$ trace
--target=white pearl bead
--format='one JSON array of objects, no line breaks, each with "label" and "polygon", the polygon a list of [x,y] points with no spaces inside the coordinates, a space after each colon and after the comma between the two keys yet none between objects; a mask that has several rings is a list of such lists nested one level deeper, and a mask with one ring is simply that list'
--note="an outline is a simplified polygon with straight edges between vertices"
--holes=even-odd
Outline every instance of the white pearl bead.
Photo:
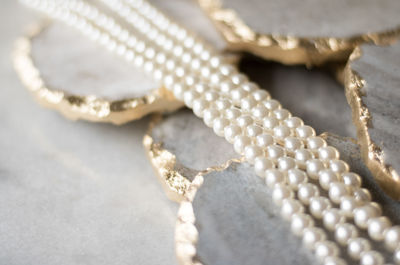
[{"label": "white pearl bead", "polygon": [[243,116],[239,116],[236,120],[237,124],[241,127],[245,129],[246,128],[254,123],[254,121],[251,116],[247,115],[241,115]]},{"label": "white pearl bead", "polygon": [[348,217],[352,217],[354,209],[360,206],[360,202],[355,199],[354,197],[350,196],[345,196],[341,198],[340,207],[340,208],[344,214]]},{"label": "white pearl bead", "polygon": [[353,187],[360,187],[361,185],[361,177],[357,174],[350,172],[345,172],[347,173],[343,173],[342,176],[344,184]]},{"label": "white pearl bead", "polygon": [[262,119],[262,118],[267,116],[269,112],[267,108],[265,106],[261,105],[258,105],[251,110],[251,114],[257,119],[259,120]]},{"label": "white pearl bead", "polygon": [[217,92],[213,91],[207,91],[203,92],[203,95],[204,99],[210,102],[216,101],[219,97],[219,94]]},{"label": "white pearl bead", "polygon": [[335,226],[346,221],[346,217],[341,213],[339,209],[335,208],[330,208],[332,209],[328,209],[324,212],[323,213],[323,223],[325,227],[329,230],[331,230],[335,229]]},{"label": "white pearl bead", "polygon": [[295,190],[297,190],[300,184],[307,182],[307,175],[302,170],[296,169],[290,169],[288,172],[288,182],[291,188]]},{"label": "white pearl bead", "polygon": [[324,259],[323,265],[346,265],[347,263],[342,259],[338,257],[328,257]]},{"label": "white pearl bead", "polygon": [[323,138],[316,136],[311,136],[307,138],[307,148],[311,150],[315,151],[322,147],[325,147],[327,145],[325,140]]},{"label": "white pearl bead", "polygon": [[328,161],[332,159],[337,159],[339,158],[339,154],[337,150],[334,147],[328,146],[324,147],[320,147],[318,150],[318,154],[319,158],[323,161]]},{"label": "white pearl bead", "polygon": [[271,188],[272,188],[277,184],[285,183],[286,180],[284,175],[280,170],[274,169],[269,169],[265,172],[266,180],[266,185]]},{"label": "white pearl bead", "polygon": [[297,163],[301,169],[306,169],[306,162],[312,159],[313,159],[313,155],[310,150],[305,149],[302,148],[295,150],[295,159]]},{"label": "white pearl bead", "polygon": [[326,241],[321,241],[316,243],[315,246],[315,254],[319,260],[323,261],[325,258],[330,257],[338,256],[339,252],[339,249],[335,243],[330,241],[324,240]]},{"label": "white pearl bead", "polygon": [[298,190],[297,195],[301,202],[307,205],[311,202],[310,201],[311,198],[319,196],[319,190],[317,186],[311,183],[305,183],[300,185]]},{"label": "white pearl bead", "polygon": [[314,197],[309,200],[310,201],[310,205],[309,207],[311,214],[317,218],[322,218],[323,214],[324,211],[330,208],[331,208],[331,203],[328,198],[320,196],[318,197]]},{"label": "white pearl bead", "polygon": [[339,181],[339,179],[336,173],[329,169],[325,169],[327,170],[321,170],[319,173],[319,182],[322,188],[326,190],[328,190],[329,189],[331,184]]},{"label": "white pearl bead", "polygon": [[254,99],[250,97],[247,97],[243,99],[240,102],[240,106],[242,110],[247,111],[251,111],[251,109],[257,105],[257,103]]},{"label": "white pearl bead", "polygon": [[395,251],[393,257],[394,262],[399,265],[400,263],[400,247],[398,247]]},{"label": "white pearl bead", "polygon": [[220,83],[219,88],[220,86],[220,91],[225,94],[227,94],[231,92],[234,88],[234,85],[229,81],[224,81]]},{"label": "white pearl bead", "polygon": [[313,250],[315,247],[316,242],[325,241],[327,237],[325,231],[320,228],[316,227],[310,227],[305,229],[304,230],[302,240],[303,244],[309,249]]},{"label": "white pearl bead", "polygon": [[238,118],[241,114],[241,112],[237,109],[229,109],[225,110],[225,117],[231,120],[236,120],[236,118]]},{"label": "white pearl bead", "polygon": [[288,170],[296,167],[296,164],[294,159],[290,157],[282,157],[278,159],[278,168],[283,171],[288,171]]},{"label": "white pearl bead", "polygon": [[225,127],[227,127],[230,123],[228,119],[221,117],[217,117],[213,122],[213,129],[216,135],[221,136],[221,137],[224,136],[224,131]]},{"label": "white pearl bead", "polygon": [[281,212],[281,216],[286,220],[291,220],[293,215],[297,213],[301,213],[304,212],[304,208],[300,202],[295,199],[290,198],[282,201]]},{"label": "white pearl bead", "polygon": [[368,222],[370,218],[373,218],[378,216],[381,214],[381,210],[379,206],[375,203],[369,203],[364,206],[356,208],[354,211],[354,220],[357,226],[364,229],[367,228]]},{"label": "white pearl bead", "polygon": [[391,227],[391,223],[389,219],[386,217],[383,216],[379,217],[373,218],[368,221],[368,233],[371,238],[375,240],[380,241],[384,239],[384,234],[385,230]]},{"label": "white pearl bead", "polygon": [[235,68],[230,64],[225,64],[221,65],[219,69],[221,73],[225,76],[228,76],[232,74],[235,70]]},{"label": "white pearl bead", "polygon": [[231,75],[231,80],[233,84],[237,85],[242,84],[248,81],[247,75],[246,77],[245,75],[240,73],[236,73],[236,74]]},{"label": "white pearl bead", "polygon": [[[203,114],[204,110],[208,108],[210,104],[209,103],[209,102],[204,99],[195,99],[193,102],[193,111],[195,115],[201,118],[203,117]],[[219,135],[222,136],[224,135]]]},{"label": "white pearl bead", "polygon": [[354,189],[353,190],[353,195],[356,200],[360,202],[367,202],[371,201],[372,197],[369,191],[369,190],[362,188]]},{"label": "white pearl bead", "polygon": [[247,136],[239,135],[241,136],[237,136],[234,141],[234,148],[237,153],[242,154],[244,151],[245,147],[251,144],[251,139]]},{"label": "white pearl bead", "polygon": [[319,179],[319,172],[324,169],[325,169],[325,166],[321,160],[317,159],[311,159],[306,162],[306,170],[311,179]]},{"label": "white pearl bead", "polygon": [[212,73],[210,76],[210,80],[211,84],[218,85],[224,78],[224,76],[218,73]]},{"label": "white pearl bead", "polygon": [[203,117],[204,122],[208,127],[212,127],[213,125],[213,123],[216,118],[220,117],[220,112],[217,110],[213,108],[209,108],[209,109],[204,110]]},{"label": "white pearl bead", "polygon": [[232,124],[224,128],[224,134],[225,138],[229,143],[233,143],[236,136],[240,135],[242,134],[242,130],[241,127],[235,124]]},{"label": "white pearl bead", "polygon": [[[284,144],[285,148],[286,148],[291,151],[294,151],[303,147],[303,145],[301,141],[298,138],[289,136],[284,139]],[[276,135],[275,131],[278,127],[277,126],[274,130],[275,135]]]},{"label": "white pearl bead", "polygon": [[256,125],[250,125],[246,127],[246,134],[250,137],[257,137],[257,136],[262,134],[263,130],[260,126]]},{"label": "white pearl bead", "polygon": [[273,129],[277,126],[279,125],[279,121],[274,117],[267,117],[263,119],[263,124],[264,128],[272,130]]},{"label": "white pearl bead", "polygon": [[267,147],[267,156],[273,160],[273,161],[277,161],[277,159],[285,155],[285,150],[281,147],[277,145],[271,145]]},{"label": "white pearl bead", "polygon": [[257,145],[264,148],[273,144],[274,142],[273,137],[269,134],[261,134],[256,137],[256,141]]},{"label": "white pearl bead", "polygon": [[200,95],[200,94],[194,91],[186,91],[185,93],[184,91],[183,97],[185,105],[192,109],[193,106],[193,101],[201,96]]},{"label": "white pearl bead", "polygon": [[349,171],[349,167],[347,163],[341,160],[330,160],[329,162],[329,166],[332,171],[338,174],[341,174]]},{"label": "white pearl bead", "polygon": [[273,168],[274,166],[274,165],[271,161],[266,158],[262,156],[260,157],[255,158],[254,162],[254,166],[256,174],[261,177],[263,178],[266,177],[267,170]]},{"label": "white pearl bead", "polygon": [[255,83],[251,82],[246,82],[242,84],[241,83],[241,87],[246,91],[251,92],[256,91],[258,90],[258,86]]},{"label": "white pearl bead", "polygon": [[297,129],[296,127],[296,135],[301,138],[304,139],[311,137],[311,136],[315,136],[315,131],[312,127],[305,125],[301,126],[300,125]]},{"label": "white pearl bead", "polygon": [[369,251],[371,248],[369,241],[363,238],[359,238],[350,239],[348,242],[348,253],[351,258],[357,260],[359,260],[361,256],[361,252],[362,253],[366,251]]},{"label": "white pearl bead", "polygon": [[338,243],[344,246],[347,245],[349,240],[358,236],[358,232],[357,228],[353,225],[348,223],[341,223],[337,225],[335,229],[335,238]]},{"label": "white pearl bead", "polygon": [[219,99],[215,101],[214,100],[214,104],[217,109],[223,111],[230,108],[232,105],[231,101],[226,99]]},{"label": "white pearl bead", "polygon": [[274,110],[273,113],[274,117],[278,119],[280,121],[282,121],[290,117],[291,117],[291,115],[289,111],[285,109],[276,109],[278,110]]},{"label": "white pearl bead", "polygon": [[[292,190],[286,185],[282,183],[280,183],[273,186],[272,197],[273,201],[276,205],[281,206],[284,199],[290,198],[294,198],[294,194]],[[266,180],[268,181],[268,174],[267,172]]]},{"label": "white pearl bead", "polygon": [[285,125],[292,129],[294,129],[305,124],[303,122],[300,118],[296,117],[290,117],[286,119],[285,118],[284,124],[285,122]]},{"label": "white pearl bead", "polygon": [[400,246],[400,226],[398,225],[396,226],[394,226],[388,229],[385,232],[384,237],[385,235],[384,241],[385,239],[385,245],[389,250],[393,250]]},{"label": "white pearl bead", "polygon": [[263,100],[271,98],[270,97],[270,95],[267,91],[259,89],[258,90],[251,92],[251,96],[257,101],[258,101],[258,102]]},{"label": "white pearl bead", "polygon": [[290,135],[290,129],[285,125],[278,125],[273,129],[274,135],[277,138],[282,140]]},{"label": "white pearl bead", "polygon": [[230,91],[230,95],[232,99],[235,103],[240,103],[240,101],[248,95],[248,92],[241,88],[235,88],[237,89],[233,89]]},{"label": "white pearl bead", "polygon": [[383,265],[384,261],[384,259],[380,253],[376,251],[373,251],[369,250],[371,251],[366,251],[362,253],[361,254],[360,265]]},{"label": "white pearl bead", "polygon": [[272,99],[267,100],[263,101],[264,105],[267,109],[271,111],[281,108],[281,107],[280,103],[276,100]]},{"label": "white pearl bead", "polygon": [[343,183],[339,182],[334,182],[330,184],[329,191],[329,198],[335,203],[340,203],[341,198],[344,196],[349,195],[349,191],[347,186]]},{"label": "white pearl bead", "polygon": [[244,155],[247,161],[252,164],[253,162],[254,164],[254,160],[256,157],[264,155],[263,149],[258,146],[254,145],[248,145],[250,146],[246,146],[244,151]]},{"label": "white pearl bead", "polygon": [[210,88],[207,84],[201,83],[196,84],[194,85],[195,91],[201,94],[202,94],[208,91]]},{"label": "white pearl bead", "polygon": [[188,91],[188,87],[185,84],[181,83],[175,83],[174,85],[173,83],[172,89],[174,96],[178,99],[182,100],[186,91]]},{"label": "white pearl bead", "polygon": [[291,225],[291,231],[297,236],[302,236],[305,229],[310,227],[314,226],[314,222],[310,215],[303,213],[297,213],[293,215],[292,214]]}]

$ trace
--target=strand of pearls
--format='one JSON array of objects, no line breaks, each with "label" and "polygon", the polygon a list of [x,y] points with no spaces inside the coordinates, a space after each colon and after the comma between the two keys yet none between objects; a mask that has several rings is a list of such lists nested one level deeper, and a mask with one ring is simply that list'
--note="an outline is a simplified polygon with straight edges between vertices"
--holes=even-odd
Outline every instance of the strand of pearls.
[{"label": "strand of pearls", "polygon": [[[330,198],[334,201],[336,197],[336,204],[342,196],[347,194],[343,194],[343,185],[336,184],[334,176],[341,173],[345,184],[347,179],[350,184],[356,183],[357,191],[361,193],[360,198],[367,198],[367,203],[369,197],[367,192],[359,188],[359,176],[349,175],[354,173],[348,173],[348,166],[343,161],[337,160],[338,156],[333,161],[329,155],[336,152],[323,144],[323,139],[316,137],[311,127],[304,126],[301,120],[295,117],[290,117],[290,113],[286,110],[281,109],[279,103],[271,99],[267,93],[256,93],[262,91],[256,90],[253,84],[247,86],[247,89],[251,97],[248,96],[246,101],[241,100],[240,109],[234,107],[239,105],[229,100],[236,97],[227,98],[226,92],[232,92],[232,89],[225,91],[221,88],[222,94],[202,85],[197,85],[195,89],[190,89],[186,86],[195,84],[196,79],[192,76],[188,76],[184,82],[178,83],[174,80],[167,82],[168,78],[164,81],[166,85],[173,89],[174,93],[178,98],[183,99],[188,106],[193,108],[196,115],[203,117],[207,125],[211,124],[217,134],[233,141],[236,150],[241,149],[240,146],[244,147],[240,152],[243,152],[248,160],[256,162],[254,156],[256,154],[261,154],[260,158],[256,161],[261,161],[264,156],[265,151],[259,152],[263,148],[254,144],[254,139],[245,146],[245,144],[251,137],[260,139],[269,136],[273,133],[273,146],[263,146],[269,156],[281,148],[279,145],[283,145],[288,151],[287,153],[295,158],[296,165],[300,168],[305,169],[310,176],[314,175],[318,176],[322,187],[328,187]],[[165,69],[155,69],[150,60],[154,57],[156,49],[152,47],[147,49],[143,42],[134,41],[140,45],[136,46],[132,45],[133,42],[126,33],[119,35],[123,32],[113,20],[101,18],[102,23],[95,19],[95,12],[90,13],[86,7],[86,11],[98,27],[99,26],[108,25],[108,29],[111,30],[111,34],[115,37],[119,36],[119,40],[123,39],[130,40],[130,46],[135,47],[135,51],[128,50],[125,46],[118,46],[116,41],[108,37],[108,41],[104,41],[105,38],[100,38],[102,43],[107,43],[107,47],[112,50],[116,50],[118,54],[125,54],[125,58],[135,58],[135,60],[143,63],[134,63],[138,66],[146,65],[145,70],[154,74]],[[324,219],[339,220],[343,220],[338,211],[334,211],[334,208],[330,209],[330,205],[325,197],[317,198],[319,196],[314,196],[308,199],[310,202],[310,211],[315,215],[321,215],[321,212],[325,212]],[[336,225],[336,234],[344,236],[345,232],[350,230],[354,231],[353,227],[349,224],[340,221]],[[288,168],[284,170],[293,170],[287,177],[296,183],[297,176],[293,172],[302,172],[297,174],[304,174],[300,169],[296,168]],[[371,255],[376,253],[371,253],[365,250],[362,259],[363,260],[380,259],[377,255]],[[267,108],[270,107],[269,111],[272,111],[266,119],[256,119],[250,120],[255,117],[262,118],[264,114],[261,103]],[[291,164],[287,161],[293,162],[291,157],[287,157],[283,156],[279,158],[280,164]],[[308,190],[315,190],[316,187],[308,185],[307,188],[299,189],[298,198]],[[380,230],[381,223],[387,221],[381,218],[379,222],[374,224],[376,232]],[[84,29],[87,27],[83,25],[90,26],[90,23],[84,23],[78,19],[77,25]],[[287,134],[287,129],[295,131],[298,138],[305,138],[298,141],[291,133]],[[232,80],[232,84],[236,84],[242,88],[246,88],[246,83],[236,82]],[[349,208],[351,204],[340,201],[341,208]],[[83,9],[84,5],[75,3],[75,11]],[[385,240],[393,243],[396,239],[397,233],[393,232],[390,237],[393,241]],[[310,149],[315,149],[313,153],[303,147],[307,141],[307,147],[315,147]],[[140,54],[144,52],[148,61],[142,57],[136,57],[136,53]],[[226,109],[226,113],[222,118],[220,113],[219,117],[216,111],[222,111]],[[316,153],[320,157],[325,157],[325,161],[320,159],[319,160],[314,159]],[[356,249],[355,243],[349,244],[349,249]],[[322,170],[321,164],[325,166],[329,165],[328,169]],[[232,74],[232,71],[223,71],[226,75]],[[259,106],[254,107],[253,101],[258,102]],[[273,171],[277,174],[284,174],[280,171]],[[86,32],[93,32],[92,27],[91,30],[83,30]],[[177,77],[182,79],[185,73]],[[232,125],[230,121],[233,118],[235,121]],[[320,213],[315,209],[323,209]],[[347,207],[342,207],[342,203],[344,205],[348,204]],[[203,67],[201,73],[211,71],[204,71]],[[153,52],[148,52],[148,49],[153,50]],[[253,114],[251,115],[241,115],[239,114]],[[260,120],[264,127],[260,126]],[[100,35],[95,32],[94,36]],[[272,124],[278,125],[273,128]],[[218,84],[218,82],[212,82],[210,83]],[[318,166],[320,166],[320,170],[317,171]],[[153,54],[153,56],[146,55],[147,54]],[[171,66],[171,71],[175,68]],[[223,66],[221,69],[227,70]],[[240,79],[237,75],[235,79]],[[243,109],[248,111],[243,113]],[[361,212],[361,216],[366,214]],[[350,233],[354,237],[355,233]],[[313,159],[312,163],[308,160]],[[230,93],[231,96],[236,93]],[[356,241],[353,238],[351,242]],[[215,103],[217,104],[210,104],[210,102]],[[244,130],[247,132],[243,135]],[[266,132],[265,128],[269,128]],[[367,230],[375,230],[369,228]],[[136,58],[143,58],[139,60]],[[324,205],[327,207],[320,207]],[[268,172],[269,175],[273,174]],[[149,10],[145,8],[143,10]],[[239,136],[239,130],[241,133]],[[375,204],[375,208],[378,209]],[[348,211],[351,213],[354,211]],[[125,36],[124,38],[120,36]],[[252,113],[247,112],[252,111]],[[296,169],[299,171],[294,171]]]}]

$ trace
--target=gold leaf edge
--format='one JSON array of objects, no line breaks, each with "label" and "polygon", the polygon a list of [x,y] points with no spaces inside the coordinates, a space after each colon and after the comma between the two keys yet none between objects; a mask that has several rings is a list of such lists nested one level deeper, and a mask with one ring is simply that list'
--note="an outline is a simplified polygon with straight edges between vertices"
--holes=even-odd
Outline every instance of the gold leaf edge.
[{"label": "gold leaf edge", "polygon": [[351,68],[351,64],[362,56],[362,48],[358,45],[352,53],[346,66],[344,72],[345,93],[348,103],[352,110],[352,118],[357,130],[357,136],[361,151],[361,156],[364,162],[374,177],[380,187],[391,197],[396,200],[400,200],[400,178],[393,168],[385,163],[382,149],[377,144],[372,141],[368,132],[372,119],[370,112],[362,100],[362,89],[366,83],[362,76]]},{"label": "gold leaf edge", "polygon": [[96,122],[110,122],[117,125],[123,124],[133,120],[139,119],[152,112],[159,111],[172,112],[182,107],[184,105],[175,99],[171,92],[163,87],[153,90],[149,94],[136,98],[130,98],[119,100],[110,100],[92,95],[85,96],[69,94],[60,90],[54,89],[47,87],[37,68],[34,64],[31,54],[31,41],[47,27],[51,24],[47,20],[35,23],[29,26],[26,34],[16,40],[12,56],[14,68],[21,81],[28,90],[33,93],[34,97],[42,106],[59,111],[63,115],[67,118],[73,120],[81,119]]},{"label": "gold leaf edge", "polygon": [[356,46],[362,43],[373,43],[377,45],[385,45],[393,42],[400,37],[400,25],[386,31],[371,33],[345,38],[322,37],[316,38],[310,38],[268,34],[261,34],[253,31],[239,16],[233,9],[223,8],[221,0],[198,0],[199,4],[207,14],[222,34],[233,50],[244,50],[269,60],[277,61],[288,65],[297,64],[304,64],[308,66],[321,65],[329,61],[345,61]]}]

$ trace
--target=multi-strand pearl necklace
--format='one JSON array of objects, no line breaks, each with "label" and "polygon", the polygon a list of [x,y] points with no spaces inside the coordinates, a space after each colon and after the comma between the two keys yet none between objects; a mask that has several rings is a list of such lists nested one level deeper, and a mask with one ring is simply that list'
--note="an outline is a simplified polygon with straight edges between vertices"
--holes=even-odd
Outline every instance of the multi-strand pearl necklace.
[{"label": "multi-strand pearl necklace", "polygon": [[[181,100],[217,134],[233,144],[235,151],[243,155],[249,163],[253,164],[257,175],[266,179],[266,184],[271,188],[273,201],[281,208],[282,217],[290,222],[291,230],[298,236],[302,237],[304,245],[314,251],[315,255],[325,264],[345,264],[344,260],[339,257],[339,245],[346,247],[348,255],[362,264],[384,264],[382,253],[372,250],[371,241],[360,234],[360,229],[366,229],[370,238],[376,241],[384,241],[388,250],[394,252],[394,262],[400,264],[400,226],[393,226],[388,218],[383,216],[381,208],[377,203],[371,202],[371,196],[368,190],[361,188],[361,178],[356,174],[349,171],[349,166],[340,159],[336,149],[326,144],[325,140],[315,135],[315,131],[309,126],[303,124],[301,119],[294,117],[266,92],[250,81],[233,66],[226,62],[215,50],[193,34],[172,21],[144,0],[101,0],[137,31],[133,36],[128,29],[122,27],[113,19],[103,14],[94,7],[79,0],[66,1],[56,0],[23,0],[26,4],[68,24],[78,29],[84,34],[151,75],[174,93],[175,97]],[[329,241],[324,230],[315,226],[315,219],[321,219],[326,229],[333,232],[335,241]]]}]

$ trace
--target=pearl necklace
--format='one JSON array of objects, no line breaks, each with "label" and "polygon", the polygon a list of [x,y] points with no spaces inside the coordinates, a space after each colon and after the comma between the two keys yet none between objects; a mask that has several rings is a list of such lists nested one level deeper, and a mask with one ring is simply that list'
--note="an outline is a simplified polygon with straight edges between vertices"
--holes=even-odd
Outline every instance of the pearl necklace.
[{"label": "pearl necklace", "polygon": [[[400,264],[400,227],[391,225],[390,220],[383,216],[379,205],[371,201],[371,194],[366,190],[361,188],[361,179],[357,174],[349,172],[349,165],[339,159],[338,151],[316,135],[314,130],[309,126],[304,125],[301,119],[294,117],[265,91],[260,89],[221,57],[215,50],[194,35],[172,21],[144,0],[101,0],[133,26],[139,32],[134,36],[112,19],[82,1],[34,0],[25,3],[73,26],[89,37],[138,67],[142,68],[174,93],[175,97],[181,100],[217,134],[233,144],[236,152],[243,154],[248,162],[254,165],[257,175],[266,179],[267,185],[271,188],[274,202],[281,207],[282,217],[290,222],[293,233],[302,237],[305,246],[311,249],[321,261],[327,264],[344,264],[343,260],[338,257],[339,249],[336,243],[328,240],[325,231],[314,226],[314,219],[321,219],[324,226],[334,233],[336,242],[343,246],[347,246],[349,256],[363,264],[383,264],[382,254],[372,250],[370,241],[360,236],[357,228],[366,229],[371,239],[378,241],[384,240],[388,249],[394,252],[394,261]],[[317,181],[320,187],[327,192],[328,196],[321,196]],[[349,223],[345,219],[353,219],[355,224]],[[304,213],[307,206],[310,214]]]}]

